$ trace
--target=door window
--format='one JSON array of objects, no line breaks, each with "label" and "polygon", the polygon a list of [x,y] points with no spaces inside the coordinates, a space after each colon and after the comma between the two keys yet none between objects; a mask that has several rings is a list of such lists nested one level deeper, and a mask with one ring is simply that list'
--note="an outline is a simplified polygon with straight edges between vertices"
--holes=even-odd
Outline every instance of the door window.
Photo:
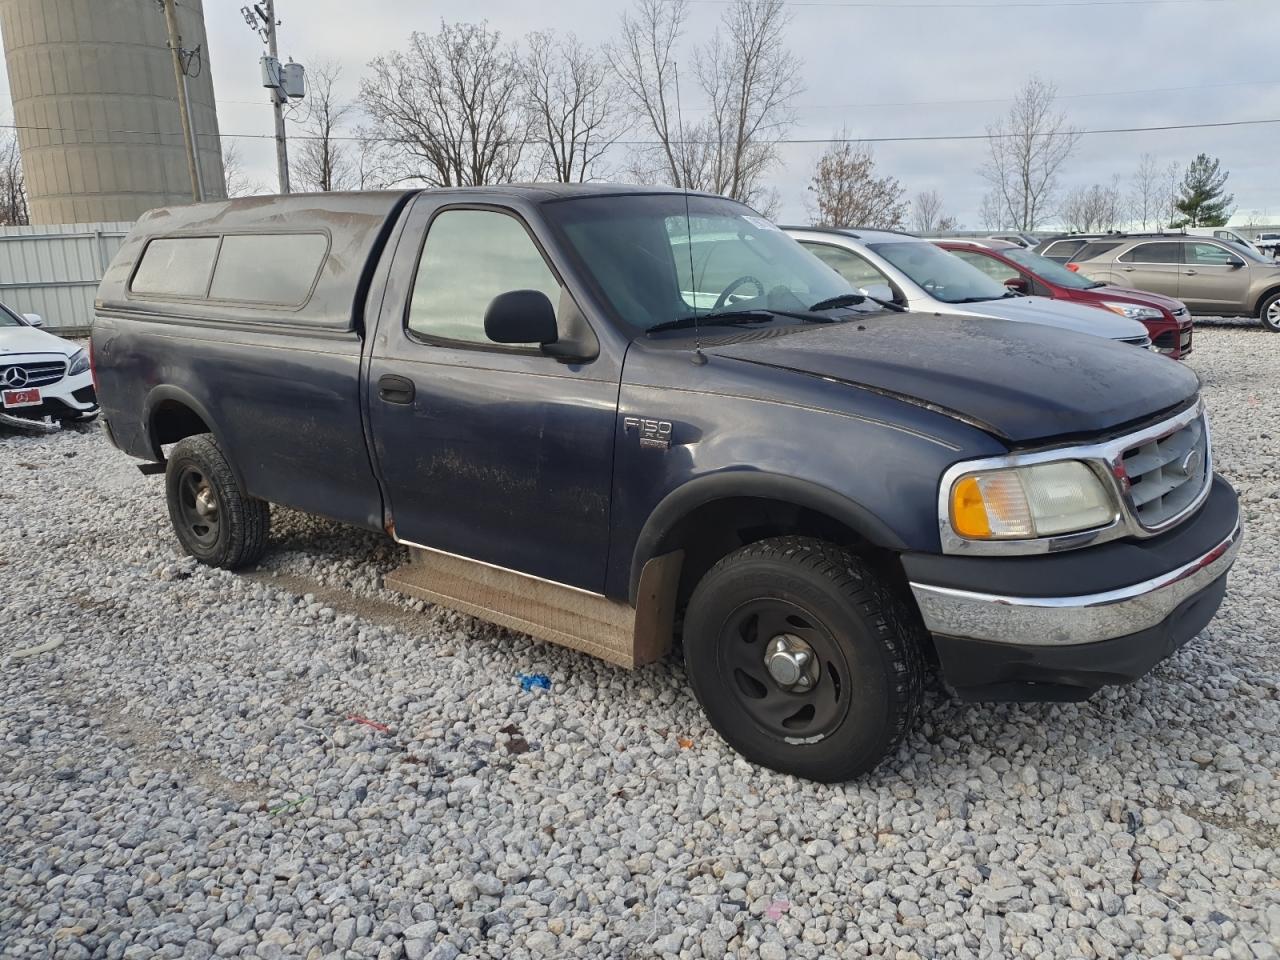
[{"label": "door window", "polygon": [[863,258],[852,252],[829,244],[803,242],[803,246],[842,276],[855,288],[880,284],[891,285],[889,279],[875,267]]},{"label": "door window", "polygon": [[1120,255],[1117,259],[1122,262],[1150,264],[1178,264],[1180,260],[1180,244],[1176,242],[1153,242],[1138,245]]},{"label": "door window", "polygon": [[949,252],[971,264],[1002,284],[1009,279],[1020,277],[1020,272],[999,260],[995,258],[976,251],[968,250],[950,250]]},{"label": "door window", "polygon": [[432,219],[421,253],[406,323],[410,331],[425,338],[476,343],[490,343],[484,332],[484,315],[491,301],[500,294],[525,288],[544,292],[555,306],[559,301],[561,286],[523,225],[513,216],[490,210],[445,210]]},{"label": "door window", "polygon": [[1234,262],[1238,262],[1240,258],[1233,253],[1216,244],[1208,243],[1188,243],[1185,248],[1186,263],[1200,265],[1226,266]]}]

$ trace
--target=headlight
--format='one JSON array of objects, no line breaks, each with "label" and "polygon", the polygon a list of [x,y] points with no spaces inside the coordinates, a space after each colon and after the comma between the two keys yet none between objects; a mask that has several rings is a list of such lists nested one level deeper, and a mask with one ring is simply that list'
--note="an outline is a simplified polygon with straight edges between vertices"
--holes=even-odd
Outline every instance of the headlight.
[{"label": "headlight", "polygon": [[87,352],[82,348],[75,352],[70,358],[68,362],[67,376],[71,376],[83,373],[89,370],[90,366],[89,358]]},{"label": "headlight", "polygon": [[1145,319],[1160,319],[1163,315],[1159,309],[1151,307],[1128,303],[1107,301],[1102,304],[1106,309],[1130,319],[1140,320]]},{"label": "headlight", "polygon": [[969,473],[955,481],[950,492],[950,523],[956,534],[963,538],[979,540],[1029,539],[1051,536],[1104,526],[1116,518],[1116,508],[1104,485],[1091,468],[1081,461],[1061,461]]}]

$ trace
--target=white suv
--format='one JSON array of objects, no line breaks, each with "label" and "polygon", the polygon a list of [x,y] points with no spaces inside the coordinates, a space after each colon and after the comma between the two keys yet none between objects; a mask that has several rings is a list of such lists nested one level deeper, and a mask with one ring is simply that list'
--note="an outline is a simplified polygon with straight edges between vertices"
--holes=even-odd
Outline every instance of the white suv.
[{"label": "white suv", "polygon": [[87,352],[75,344],[39,329],[42,320],[34,313],[21,317],[0,303],[0,418],[41,419],[48,418],[61,423],[84,422],[94,419],[99,411]]},{"label": "white suv", "polygon": [[962,259],[912,235],[877,230],[786,227],[785,231],[844,277],[858,290],[878,299],[891,299],[910,310],[946,315],[988,317],[1053,326],[1146,347],[1152,343],[1143,324],[1085,305],[1017,294]]}]

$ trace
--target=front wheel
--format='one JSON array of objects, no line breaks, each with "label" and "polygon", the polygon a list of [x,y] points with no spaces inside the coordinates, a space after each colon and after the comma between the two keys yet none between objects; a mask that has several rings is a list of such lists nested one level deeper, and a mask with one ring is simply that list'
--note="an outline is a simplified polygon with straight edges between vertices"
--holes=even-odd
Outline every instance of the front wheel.
[{"label": "front wheel", "polygon": [[171,522],[184,551],[206,565],[234,569],[256,562],[264,552],[270,521],[269,504],[249,495],[240,485],[229,462],[211,434],[201,434],[183,439],[173,449],[166,466],[166,491]]},{"label": "front wheel", "polygon": [[1276,291],[1265,298],[1260,307],[1259,316],[1264,328],[1271,331],[1280,333],[1280,291]]},{"label": "front wheel", "polygon": [[832,782],[850,779],[867,772],[900,744],[913,723],[922,700],[920,640],[904,605],[867,563],[841,547],[810,538],[786,536],[753,543],[722,559],[706,574],[693,593],[685,616],[684,651],[691,684],[712,725],[730,745],[752,762],[817,781]]}]

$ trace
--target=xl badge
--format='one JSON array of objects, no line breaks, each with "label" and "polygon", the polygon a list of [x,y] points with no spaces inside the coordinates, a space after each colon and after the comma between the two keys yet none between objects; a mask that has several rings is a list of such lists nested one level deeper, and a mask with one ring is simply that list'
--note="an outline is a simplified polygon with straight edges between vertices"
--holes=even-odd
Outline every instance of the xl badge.
[{"label": "xl badge", "polygon": [[638,432],[641,447],[648,447],[666,449],[670,447],[672,431],[672,424],[668,421],[634,417],[625,417],[624,422],[624,430],[628,432],[634,431]]}]

